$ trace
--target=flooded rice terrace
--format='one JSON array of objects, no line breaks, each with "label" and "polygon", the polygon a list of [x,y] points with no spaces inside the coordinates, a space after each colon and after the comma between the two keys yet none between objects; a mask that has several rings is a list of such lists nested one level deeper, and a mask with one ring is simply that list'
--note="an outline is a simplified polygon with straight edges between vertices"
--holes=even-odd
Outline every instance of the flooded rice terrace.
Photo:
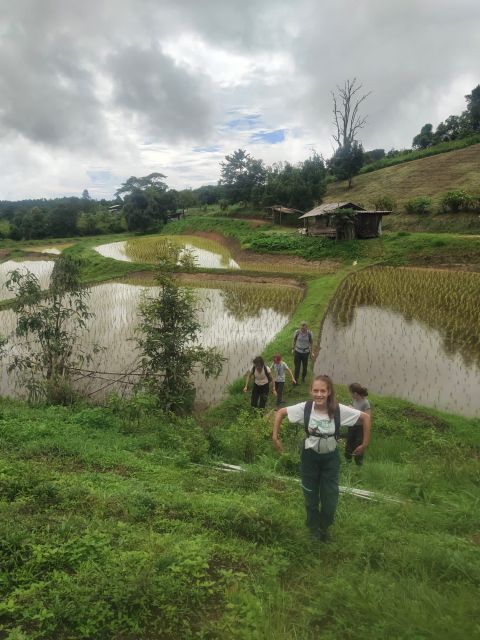
[{"label": "flooded rice terrace", "polygon": [[42,289],[48,288],[50,278],[54,264],[53,260],[26,260],[18,261],[8,260],[0,264],[0,300],[8,299],[13,297],[13,293],[7,290],[6,283],[9,278],[9,273],[15,270],[18,270],[23,273],[30,272],[36,276]]},{"label": "flooded rice terrace", "polygon": [[96,251],[105,257],[126,261],[142,263],[156,263],[160,257],[164,255],[169,244],[180,246],[184,250],[190,251],[196,260],[197,266],[207,268],[240,269],[239,265],[232,258],[228,248],[215,240],[194,236],[169,236],[165,235],[130,239],[126,241],[106,244],[95,247]]},{"label": "flooded rice terrace", "polygon": [[337,383],[346,384],[358,381],[375,393],[400,397],[416,403],[467,416],[479,416],[480,410],[480,274],[472,273],[412,269],[376,268],[351,275],[340,287],[325,318],[322,330],[319,353],[315,365],[315,374],[329,373]]},{"label": "flooded rice terrace", "polygon": [[[226,395],[227,386],[239,377],[244,375],[250,366],[252,358],[261,353],[266,345],[285,325],[302,296],[302,289],[290,286],[258,285],[238,282],[217,284],[205,281],[209,288],[195,288],[202,330],[200,340],[204,346],[216,346],[227,360],[218,379],[205,381],[202,376],[194,373],[194,381],[197,388],[197,403],[208,404],[216,402]],[[100,399],[110,392],[131,391],[131,385],[117,383],[118,377],[111,374],[137,370],[137,352],[133,337],[138,320],[137,309],[143,295],[153,296],[158,288],[130,282],[100,284],[91,289],[89,307],[96,315],[89,323],[86,341],[102,345],[106,349],[94,357],[94,361],[87,367],[91,370],[106,372],[99,380],[79,375],[77,385],[89,393],[94,392],[92,397]],[[8,375],[3,365],[0,383],[0,395],[19,395],[12,375]],[[11,310],[0,311],[0,325],[4,335],[9,334],[15,327],[15,316]],[[134,381],[133,376],[124,380]]]}]

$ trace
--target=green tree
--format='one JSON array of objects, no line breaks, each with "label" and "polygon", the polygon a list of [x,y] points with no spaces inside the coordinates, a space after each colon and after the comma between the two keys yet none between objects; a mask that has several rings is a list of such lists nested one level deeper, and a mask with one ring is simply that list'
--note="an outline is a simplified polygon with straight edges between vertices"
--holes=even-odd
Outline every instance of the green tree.
[{"label": "green tree", "polygon": [[220,374],[224,359],[215,348],[206,348],[198,343],[201,326],[197,317],[195,296],[190,289],[179,287],[175,282],[171,273],[176,267],[174,261],[167,258],[160,266],[156,279],[159,286],[158,294],[154,297],[145,297],[140,306],[140,321],[136,332],[142,373],[139,386],[156,395],[160,408],[174,412],[186,412],[192,408],[195,397],[195,388],[191,380],[191,372],[196,366],[206,378],[216,377]]},{"label": "green tree", "polygon": [[170,211],[175,211],[177,207],[177,191],[168,189],[167,184],[163,181],[164,175],[159,173],[152,173],[147,176],[139,178],[132,176],[122,185],[117,190],[115,194],[117,197],[124,196],[123,207],[128,230],[133,231],[146,231],[157,228],[166,222]]},{"label": "green tree", "polygon": [[230,203],[237,203],[241,202],[246,203],[250,202],[252,198],[252,191],[259,186],[264,184],[267,172],[262,160],[253,159],[244,149],[238,149],[231,155],[225,157],[225,162],[221,162],[221,176],[219,184],[224,187],[226,197]]},{"label": "green tree", "polygon": [[277,163],[267,169],[267,173],[265,185],[259,185],[253,193],[253,200],[265,207],[276,205],[281,205],[304,211],[312,208],[314,204],[320,201],[326,190],[326,173],[323,160],[315,153],[313,156],[296,166],[286,163]]},{"label": "green tree", "polygon": [[333,156],[329,159],[328,164],[329,171],[339,180],[348,180],[348,188],[351,188],[353,176],[357,174],[363,165],[364,159],[364,153],[361,143],[354,141],[352,145],[348,147],[339,147],[335,152]]},{"label": "green tree", "polygon": [[144,191],[151,187],[162,192],[167,190],[168,186],[164,181],[165,175],[157,172],[154,172],[146,176],[138,178],[136,176],[132,176],[116,190],[115,195],[116,197],[129,195],[137,191]]},{"label": "green tree", "polygon": [[350,240],[355,238],[355,223],[357,216],[357,212],[351,209],[338,209],[331,215],[331,219],[336,231],[336,241]]},{"label": "green tree", "polygon": [[412,143],[412,147],[416,149],[424,149],[430,147],[434,142],[433,126],[429,122],[421,128],[420,133],[416,135],[413,139]]},{"label": "green tree", "polygon": [[477,132],[480,131],[480,85],[477,85],[472,91],[471,93],[465,96],[467,103],[467,112],[473,132]]},{"label": "green tree", "polygon": [[92,345],[88,350],[81,340],[81,335],[91,314],[88,307],[89,291],[80,284],[81,259],[67,255],[61,255],[55,262],[48,293],[42,292],[39,282],[34,273],[17,270],[10,272],[6,287],[16,295],[12,307],[17,317],[15,336],[21,339],[21,346],[13,345],[8,351],[4,350],[2,355],[9,358],[8,372],[18,370],[28,391],[30,400],[46,400],[53,403],[70,403],[74,397],[72,386],[72,369],[85,365],[99,349],[98,345]]}]

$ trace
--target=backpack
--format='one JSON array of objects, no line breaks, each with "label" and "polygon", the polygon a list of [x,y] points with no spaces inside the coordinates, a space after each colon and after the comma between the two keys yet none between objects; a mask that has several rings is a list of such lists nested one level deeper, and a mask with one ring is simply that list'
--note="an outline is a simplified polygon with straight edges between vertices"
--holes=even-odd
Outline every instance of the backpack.
[{"label": "backpack", "polygon": [[[313,342],[313,336],[311,331],[309,330],[307,330],[307,334],[309,339],[309,343],[312,344]],[[294,340],[296,341],[297,338],[300,333],[300,330],[297,329],[294,334]]]},{"label": "backpack", "polygon": [[[304,414],[304,426],[307,437],[311,435],[308,430],[308,427],[314,401],[312,400],[308,400],[305,405]],[[335,408],[334,413],[335,431],[334,436],[337,441],[339,440],[340,432],[340,408],[338,404]]]},{"label": "backpack", "polygon": [[[273,382],[272,381],[272,377],[270,373],[268,371],[266,365],[264,365],[264,371],[265,375],[267,378],[269,383]],[[254,374],[255,372],[255,366],[253,366],[252,369],[251,373]]]}]

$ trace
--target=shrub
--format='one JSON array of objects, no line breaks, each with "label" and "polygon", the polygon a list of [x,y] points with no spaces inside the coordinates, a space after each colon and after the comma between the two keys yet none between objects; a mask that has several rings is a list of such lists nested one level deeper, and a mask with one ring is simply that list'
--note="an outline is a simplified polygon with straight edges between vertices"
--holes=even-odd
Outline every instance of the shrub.
[{"label": "shrub", "polygon": [[408,213],[415,214],[425,214],[431,212],[432,200],[429,196],[419,196],[406,202],[405,208]]},{"label": "shrub", "polygon": [[260,412],[248,410],[242,410],[238,416],[237,420],[227,427],[217,428],[211,432],[211,436],[219,453],[225,456],[229,462],[254,462],[260,454],[270,450],[271,446],[271,426],[265,418]]},{"label": "shrub", "polygon": [[442,196],[441,201],[442,210],[446,212],[446,211],[450,211],[455,213],[462,209],[468,209],[473,202],[473,198],[468,194],[464,191],[460,190],[453,190],[447,192]]},{"label": "shrub", "polygon": [[384,211],[386,210],[391,211],[395,209],[396,203],[393,197],[388,195],[386,195],[375,199],[374,206],[377,211]]}]

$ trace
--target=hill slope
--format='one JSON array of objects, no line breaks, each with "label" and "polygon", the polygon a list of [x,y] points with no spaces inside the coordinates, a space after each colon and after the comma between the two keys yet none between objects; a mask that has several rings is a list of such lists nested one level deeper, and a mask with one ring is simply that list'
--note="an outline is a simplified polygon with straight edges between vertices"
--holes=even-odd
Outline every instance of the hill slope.
[{"label": "hill slope", "polygon": [[417,196],[431,196],[438,207],[442,194],[449,190],[460,189],[474,195],[480,195],[480,143],[466,148],[401,164],[354,177],[352,188],[348,190],[346,181],[329,184],[325,201],[330,202],[350,200],[357,202],[366,207],[371,207],[377,199],[387,195],[393,197],[398,211],[403,210],[406,201]]}]

